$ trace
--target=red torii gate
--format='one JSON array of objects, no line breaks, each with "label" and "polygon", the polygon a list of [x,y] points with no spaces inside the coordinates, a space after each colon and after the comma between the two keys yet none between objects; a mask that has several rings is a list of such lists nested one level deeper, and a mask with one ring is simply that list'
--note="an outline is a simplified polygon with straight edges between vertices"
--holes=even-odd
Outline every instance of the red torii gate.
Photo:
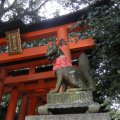
[{"label": "red torii gate", "polygon": [[[22,102],[20,107],[19,116],[18,115],[19,120],[23,120],[25,119],[25,115],[31,115],[35,114],[35,109],[37,105],[43,105],[46,99],[46,95],[50,89],[54,88],[55,84],[55,77],[53,73],[53,71],[48,71],[36,73],[35,68],[36,70],[36,66],[46,65],[51,63],[46,59],[39,59],[34,61],[33,58],[41,57],[45,56],[46,50],[47,50],[47,46],[38,46],[40,47],[36,47],[24,49],[22,54],[19,54],[10,56],[6,53],[1,53],[0,56],[0,65],[2,65],[0,68],[0,78],[2,79],[0,85],[0,103],[2,99],[2,96],[6,93],[11,93],[11,98],[9,102],[6,118],[6,120],[14,120],[14,116],[17,104],[18,99],[21,98]],[[67,45],[62,46],[61,48],[65,54],[70,60],[78,57],[81,51],[92,48],[95,46],[94,40],[90,38],[88,39],[82,40],[78,40],[78,42],[77,43],[68,41],[73,40],[79,37],[68,38],[69,30],[69,26],[75,23],[69,23],[71,24],[67,24],[55,27],[48,28],[46,29],[29,32],[22,34],[21,35],[22,42],[25,41],[29,41],[37,39],[50,37],[55,36],[57,36],[57,41],[59,42],[61,38],[66,40],[67,41]],[[29,73],[25,75],[13,76],[9,76],[8,73],[13,70],[17,70],[25,68],[29,68]],[[7,38],[0,38],[0,46],[6,45],[7,40],[5,39]],[[77,28],[70,32],[80,31],[80,28]],[[38,102],[38,98],[39,96],[40,100]]]}]

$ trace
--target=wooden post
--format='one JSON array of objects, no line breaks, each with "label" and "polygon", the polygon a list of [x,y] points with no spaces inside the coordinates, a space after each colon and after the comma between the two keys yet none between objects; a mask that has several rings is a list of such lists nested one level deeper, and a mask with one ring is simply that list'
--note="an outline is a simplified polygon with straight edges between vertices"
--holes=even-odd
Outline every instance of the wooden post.
[{"label": "wooden post", "polygon": [[30,98],[29,99],[29,103],[27,115],[34,115],[35,114],[35,110],[37,102],[37,97],[32,97]]},{"label": "wooden post", "polygon": [[28,101],[28,98],[25,96],[23,96],[22,101],[20,108],[18,119],[19,120],[25,120],[25,118],[27,111],[27,107],[28,103],[27,105]]},{"label": "wooden post", "polygon": [[2,98],[4,87],[2,83],[0,83],[0,104],[2,100]]},{"label": "wooden post", "polygon": [[14,117],[17,104],[18,96],[18,91],[16,90],[12,90],[11,97],[11,99],[10,99],[7,111],[6,120],[14,120]]},{"label": "wooden post", "polygon": [[[60,27],[57,32],[57,43],[60,44],[60,42],[63,42],[63,45],[61,47],[62,50],[69,61],[71,62],[71,55],[69,47],[69,43],[68,39],[69,41],[68,36],[68,31],[66,27]],[[62,87],[61,85],[59,92],[63,91],[62,90]],[[59,44],[59,46],[60,46],[60,45]]]},{"label": "wooden post", "polygon": [[0,72],[0,103],[1,103],[4,90],[4,87],[3,82],[5,78],[7,75],[7,73],[5,69],[4,68],[0,68],[1,69],[2,69]]},{"label": "wooden post", "polygon": [[65,43],[65,44],[61,46],[61,48],[64,53],[68,59],[69,60],[71,61],[71,54],[69,49],[69,45],[68,41],[69,43],[68,39],[69,41],[68,36],[68,31],[66,27],[60,27],[57,32],[57,42],[59,45],[60,41]]}]

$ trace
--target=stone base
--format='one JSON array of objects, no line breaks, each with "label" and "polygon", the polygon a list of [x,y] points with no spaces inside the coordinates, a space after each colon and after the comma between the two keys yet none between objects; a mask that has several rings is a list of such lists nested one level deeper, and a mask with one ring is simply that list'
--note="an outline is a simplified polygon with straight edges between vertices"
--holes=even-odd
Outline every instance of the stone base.
[{"label": "stone base", "polygon": [[83,103],[84,104],[78,103],[73,103],[71,104],[61,104],[51,105],[47,105],[48,109],[48,111],[52,113],[53,114],[71,114],[84,113],[88,112],[89,113],[94,113],[98,112],[98,111],[100,107],[101,106],[97,103],[93,103],[89,104],[91,103],[87,104]]},{"label": "stone base", "polygon": [[26,116],[25,120],[111,120],[111,119],[109,115],[110,114],[104,113],[94,113],[90,114],[66,114],[62,115],[64,114],[58,115],[46,115],[32,116]]},{"label": "stone base", "polygon": [[69,114],[86,113],[97,113],[99,110],[100,106],[99,104],[94,102],[93,99],[92,95],[92,91],[82,91],[79,89],[73,88],[75,89],[68,89],[67,92],[61,93],[51,93],[47,95],[47,104],[42,106],[39,106],[38,109],[38,113],[43,115],[52,114]]},{"label": "stone base", "polygon": [[82,103],[80,104],[85,103],[87,103],[85,104],[93,102],[92,91],[81,91],[78,89],[69,89],[69,91],[68,92],[58,93],[52,93],[47,95],[47,104],[53,105],[58,104],[67,104],[78,103]]},{"label": "stone base", "polygon": [[98,112],[98,111],[100,107],[100,105],[99,104],[94,102],[93,99],[92,95],[92,91],[81,91],[81,90],[77,88],[72,88],[74,89],[68,89],[67,92],[61,93],[52,93],[47,95],[47,104],[45,106],[41,106],[38,108],[38,112],[41,114],[45,114],[45,112],[41,112],[44,111],[45,111],[45,107],[46,108],[46,114],[50,113],[55,114],[71,114],[84,113],[88,112],[89,113],[94,113]]}]

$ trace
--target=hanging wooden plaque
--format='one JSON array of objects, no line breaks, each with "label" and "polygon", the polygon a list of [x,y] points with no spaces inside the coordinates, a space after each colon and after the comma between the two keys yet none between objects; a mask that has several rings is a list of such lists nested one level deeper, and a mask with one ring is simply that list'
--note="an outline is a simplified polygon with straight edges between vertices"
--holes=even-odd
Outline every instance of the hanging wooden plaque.
[{"label": "hanging wooden plaque", "polygon": [[20,31],[21,30],[17,29],[12,31],[6,32],[6,36],[8,43],[7,41],[8,45],[8,53],[9,55],[13,55],[22,53],[22,48],[20,36]]}]

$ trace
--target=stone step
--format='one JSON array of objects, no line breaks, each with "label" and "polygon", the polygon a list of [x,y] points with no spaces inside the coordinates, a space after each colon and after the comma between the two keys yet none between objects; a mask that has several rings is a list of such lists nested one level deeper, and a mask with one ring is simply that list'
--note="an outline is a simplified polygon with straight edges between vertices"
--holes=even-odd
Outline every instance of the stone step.
[{"label": "stone step", "polygon": [[26,116],[25,120],[111,120],[110,115],[107,113],[94,113],[90,114],[68,114],[54,115],[46,115],[32,116]]}]

